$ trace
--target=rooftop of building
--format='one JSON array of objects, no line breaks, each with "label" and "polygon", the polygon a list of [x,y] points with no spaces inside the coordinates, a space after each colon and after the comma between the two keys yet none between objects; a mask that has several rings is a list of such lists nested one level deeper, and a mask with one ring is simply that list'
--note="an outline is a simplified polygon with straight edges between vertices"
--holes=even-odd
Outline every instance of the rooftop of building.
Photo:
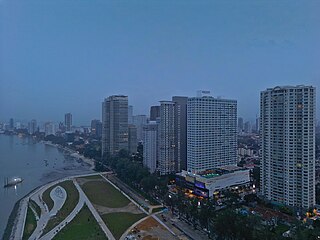
[{"label": "rooftop of building", "polygon": [[226,165],[228,166],[223,166],[211,169],[206,170],[195,174],[196,173],[192,173],[185,171],[184,172],[185,175],[191,175],[201,177],[208,179],[209,179],[224,175],[225,174],[231,173],[242,170],[246,170],[246,168],[233,165]]},{"label": "rooftop of building", "polygon": [[266,91],[272,91],[286,89],[292,89],[307,88],[313,88],[313,86],[303,85],[295,85],[297,86],[290,85],[286,85],[284,86],[276,86],[272,88],[267,88]]}]

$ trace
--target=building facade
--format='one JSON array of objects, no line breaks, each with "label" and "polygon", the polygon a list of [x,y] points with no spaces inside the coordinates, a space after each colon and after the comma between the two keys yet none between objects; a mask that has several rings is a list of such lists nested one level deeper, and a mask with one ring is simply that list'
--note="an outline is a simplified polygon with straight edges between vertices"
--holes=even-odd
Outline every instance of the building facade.
[{"label": "building facade", "polygon": [[160,116],[160,106],[151,106],[150,109],[150,121],[156,121],[158,117],[159,118]]},{"label": "building facade", "polygon": [[155,172],[157,170],[158,152],[158,123],[155,121],[149,121],[149,123],[144,126],[143,131],[143,165],[148,168],[151,173]]},{"label": "building facade", "polygon": [[177,174],[176,183],[180,187],[191,190],[193,194],[206,198],[213,197],[215,192],[240,186],[244,186],[250,184],[250,170],[245,168],[241,168],[236,166],[225,166],[223,167],[217,168],[195,174],[189,172],[184,170],[181,173]]},{"label": "building facade", "polygon": [[134,106],[130,105],[128,107],[128,124],[133,124],[133,107]]},{"label": "building facade", "polygon": [[242,117],[239,117],[238,120],[238,133],[242,133],[244,128],[244,121]]},{"label": "building facade", "polygon": [[137,129],[137,141],[139,142],[143,140],[143,127],[147,122],[147,116],[145,115],[136,115],[132,117],[133,121],[133,125],[135,125]]},{"label": "building facade", "polygon": [[102,122],[99,120],[95,119],[91,121],[91,134],[96,137],[101,138],[102,134]]},{"label": "building facade", "polygon": [[187,168],[187,105],[188,97],[180,96],[175,96],[171,98],[173,103],[174,101],[174,115],[175,113],[174,120],[175,142],[175,164],[176,164],[175,168],[178,173],[182,170],[186,170]]},{"label": "building facade", "polygon": [[260,127],[262,154],[261,159],[261,183],[260,190],[263,195],[269,200],[291,206],[306,208],[312,207],[315,203],[315,127],[316,105],[315,107],[316,92],[315,88],[310,86],[287,86],[271,88],[261,92],[260,107]]},{"label": "building facade", "polygon": [[137,151],[137,144],[138,146],[137,137],[137,129],[135,125],[129,124],[128,127],[128,138],[129,136],[128,143],[128,150],[130,154],[138,152]]},{"label": "building facade", "polygon": [[45,136],[51,135],[55,135],[56,134],[55,125],[53,122],[47,122],[44,124],[44,128]]},{"label": "building facade", "polygon": [[159,135],[158,133],[159,139],[159,155],[158,168],[161,175],[167,175],[165,174],[175,173],[176,169],[175,168],[176,164],[175,163],[175,148],[176,150],[175,141],[175,136],[174,119],[175,113],[174,115],[175,106],[174,102],[170,101],[160,101],[160,116]]},{"label": "building facade", "polygon": [[236,165],[237,161],[237,102],[234,100],[221,99],[206,95],[204,96],[193,97],[188,99],[187,108],[187,167],[188,171],[195,173],[222,166],[229,165]]},{"label": "building facade", "polygon": [[35,133],[37,130],[37,123],[35,119],[32,119],[34,120],[30,120],[32,121],[28,123],[28,131],[30,135],[31,133],[31,135]]},{"label": "building facade", "polygon": [[70,113],[66,113],[65,116],[65,123],[66,131],[71,131],[72,129],[72,114]]},{"label": "building facade", "polygon": [[117,153],[122,149],[128,150],[128,97],[123,95],[113,95],[106,98],[102,104],[102,156],[113,155]]}]

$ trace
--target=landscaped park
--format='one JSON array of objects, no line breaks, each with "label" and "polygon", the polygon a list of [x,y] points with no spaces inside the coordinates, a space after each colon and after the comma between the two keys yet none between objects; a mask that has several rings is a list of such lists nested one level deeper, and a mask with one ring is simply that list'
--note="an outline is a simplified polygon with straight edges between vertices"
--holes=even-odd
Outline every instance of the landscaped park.
[{"label": "landscaped park", "polygon": [[[161,239],[166,239],[171,233],[166,230],[159,222],[152,217],[153,213],[148,213],[140,206],[102,175],[97,174],[93,175],[71,177],[54,182],[40,188],[28,195],[20,204],[19,213],[20,218],[16,218],[15,228],[11,235],[15,239],[99,239],[123,239],[132,233],[132,229],[136,226],[149,226],[149,228],[143,227],[143,239],[149,239],[155,232],[166,237]],[[152,232],[148,235],[148,229]]]},{"label": "landscaped park", "polygon": [[126,230],[133,224],[139,220],[147,215],[144,213],[132,202],[118,190],[108,182],[104,178],[100,176],[99,178],[78,178],[77,180],[87,196],[105,223],[112,233],[115,239],[119,239]]}]

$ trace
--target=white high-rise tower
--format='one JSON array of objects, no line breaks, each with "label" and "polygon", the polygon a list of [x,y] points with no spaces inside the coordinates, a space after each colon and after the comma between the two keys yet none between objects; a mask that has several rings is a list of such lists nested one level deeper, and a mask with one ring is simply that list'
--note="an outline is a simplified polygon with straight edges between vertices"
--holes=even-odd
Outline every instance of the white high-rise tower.
[{"label": "white high-rise tower", "polygon": [[207,90],[203,96],[199,95],[196,97],[188,98],[187,109],[187,170],[195,173],[221,166],[230,165],[236,165],[237,157],[237,101],[217,98],[208,95]]},{"label": "white high-rise tower", "polygon": [[269,200],[291,206],[306,208],[312,207],[315,203],[315,124],[316,108],[315,104],[316,94],[315,88],[310,86],[287,86],[271,88],[261,92],[260,113],[260,127],[262,154],[261,161],[261,182],[260,191]]}]

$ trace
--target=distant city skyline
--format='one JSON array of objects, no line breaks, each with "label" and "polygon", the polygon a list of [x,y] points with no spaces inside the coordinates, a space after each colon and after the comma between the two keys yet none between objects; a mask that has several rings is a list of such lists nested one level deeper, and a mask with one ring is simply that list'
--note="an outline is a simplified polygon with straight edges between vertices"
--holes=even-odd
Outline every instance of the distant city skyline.
[{"label": "distant city skyline", "polygon": [[[173,96],[181,96],[194,97],[197,90],[210,90],[213,96],[237,100],[238,104],[238,115],[253,121],[259,113],[259,92],[271,86],[301,85],[300,84],[315,86],[319,97],[320,69],[320,14],[320,1],[312,0],[306,2],[293,0],[273,1],[236,0],[224,1],[104,1],[56,1],[20,0],[15,1],[1,0],[0,5],[0,121],[6,122],[11,118],[29,121],[35,118],[38,122],[55,121],[63,121],[65,113],[72,112],[74,125],[90,125],[91,119],[101,119],[101,104],[107,96],[120,94],[128,96],[134,115],[149,114],[150,106],[159,105],[159,101],[169,99]],[[317,101],[317,110],[320,105],[320,97]],[[319,109],[316,117],[320,118]]]}]

